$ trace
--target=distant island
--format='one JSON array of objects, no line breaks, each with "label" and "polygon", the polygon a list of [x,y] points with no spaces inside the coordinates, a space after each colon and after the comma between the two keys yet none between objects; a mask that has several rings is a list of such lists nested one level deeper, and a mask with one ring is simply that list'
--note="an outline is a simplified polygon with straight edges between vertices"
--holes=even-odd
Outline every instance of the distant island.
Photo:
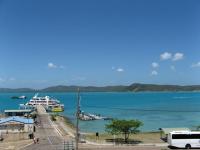
[{"label": "distant island", "polygon": [[78,88],[83,92],[149,92],[147,91],[151,92],[156,91],[154,92],[170,91],[174,92],[183,91],[200,91],[200,85],[189,85],[185,86],[175,85],[165,85],[151,84],[147,84],[135,83],[128,86],[118,85],[120,86],[105,86],[101,87],[91,86],[64,86],[66,85],[52,86],[47,88],[41,89],[22,88],[13,89],[11,88],[0,88],[0,92],[2,93],[5,92],[76,92]]}]

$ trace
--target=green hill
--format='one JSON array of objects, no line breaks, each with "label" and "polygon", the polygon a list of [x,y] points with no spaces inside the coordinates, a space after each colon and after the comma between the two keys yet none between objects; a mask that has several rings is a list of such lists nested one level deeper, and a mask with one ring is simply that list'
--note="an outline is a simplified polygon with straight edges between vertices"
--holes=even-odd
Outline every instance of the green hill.
[{"label": "green hill", "polygon": [[121,92],[126,91],[127,86],[107,86],[103,87],[87,86],[65,86],[59,85],[61,86],[55,86],[46,88],[41,90],[43,92],[76,92],[79,87],[80,91],[89,92],[113,92],[113,91],[117,92]]},{"label": "green hill", "polygon": [[127,90],[130,91],[138,92],[141,91],[200,91],[200,85],[192,85],[188,86],[172,85],[163,85],[149,84],[145,84],[135,83],[127,87]]},{"label": "green hill", "polygon": [[77,92],[78,87],[82,92],[134,92],[153,91],[174,91],[172,92],[181,91],[200,91],[200,85],[190,85],[186,86],[174,85],[166,85],[148,84],[135,83],[128,86],[118,85],[120,86],[105,86],[101,87],[91,86],[64,86],[66,85],[53,86],[46,88],[38,90],[34,89],[26,88],[20,88],[16,89],[6,88],[0,88],[0,92],[2,93],[3,92]]}]

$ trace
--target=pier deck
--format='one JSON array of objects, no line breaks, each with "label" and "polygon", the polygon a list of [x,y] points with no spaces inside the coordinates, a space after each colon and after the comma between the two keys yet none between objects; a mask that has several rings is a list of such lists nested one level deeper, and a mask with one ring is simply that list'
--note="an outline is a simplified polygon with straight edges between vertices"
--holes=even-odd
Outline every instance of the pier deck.
[{"label": "pier deck", "polygon": [[34,134],[36,138],[39,138],[39,143],[37,144],[33,144],[25,148],[25,150],[56,150],[63,149],[64,145],[64,140],[62,136],[58,134],[58,133],[54,127],[51,120],[50,121],[50,116],[46,111],[43,106],[39,105],[37,107],[38,116],[37,119],[38,124],[36,128],[36,132]]}]

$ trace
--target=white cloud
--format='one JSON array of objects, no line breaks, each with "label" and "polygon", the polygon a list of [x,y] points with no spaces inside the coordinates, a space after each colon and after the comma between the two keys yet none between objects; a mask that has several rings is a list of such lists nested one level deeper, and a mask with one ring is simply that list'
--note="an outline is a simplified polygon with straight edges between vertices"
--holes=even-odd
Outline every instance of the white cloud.
[{"label": "white cloud", "polygon": [[48,68],[57,68],[57,65],[53,64],[55,63],[49,62],[48,64]]},{"label": "white cloud", "polygon": [[175,61],[176,61],[180,60],[184,58],[184,54],[182,53],[181,53],[177,52],[179,53],[175,53],[172,60]]},{"label": "white cloud", "polygon": [[165,52],[161,54],[160,57],[161,60],[167,60],[172,58],[172,54],[168,52]]},{"label": "white cloud", "polygon": [[159,66],[159,64],[155,62],[153,62],[152,65],[153,68],[158,68]]},{"label": "white cloud", "polygon": [[158,72],[155,70],[154,69],[151,73],[152,76],[154,76],[158,75]]},{"label": "white cloud", "polygon": [[174,65],[171,65],[170,68],[171,70],[175,71],[176,69]]},{"label": "white cloud", "polygon": [[194,64],[193,63],[191,67],[200,67],[200,61]]},{"label": "white cloud", "polygon": [[60,69],[65,69],[65,66],[61,65],[57,65],[51,62],[48,63],[48,68],[53,69],[57,69],[55,68]]},{"label": "white cloud", "polygon": [[6,80],[0,77],[0,82],[4,82]]},{"label": "white cloud", "polygon": [[15,81],[16,79],[12,77],[7,80],[11,81]]},{"label": "white cloud", "polygon": [[124,69],[122,68],[117,68],[116,71],[119,72],[124,72]]},{"label": "white cloud", "polygon": [[65,67],[61,65],[61,66],[58,67],[61,69],[65,69]]},{"label": "white cloud", "polygon": [[8,78],[1,78],[0,76],[0,82],[4,82],[15,81],[16,79],[12,77]]}]

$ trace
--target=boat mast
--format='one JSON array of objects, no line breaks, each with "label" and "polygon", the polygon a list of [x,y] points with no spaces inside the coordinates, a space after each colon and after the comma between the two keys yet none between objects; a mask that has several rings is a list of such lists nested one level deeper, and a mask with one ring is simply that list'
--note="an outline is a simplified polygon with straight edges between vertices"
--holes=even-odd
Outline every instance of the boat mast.
[{"label": "boat mast", "polygon": [[79,136],[79,120],[80,106],[80,91],[78,87],[77,103],[77,107],[76,118],[76,150],[78,150]]}]

